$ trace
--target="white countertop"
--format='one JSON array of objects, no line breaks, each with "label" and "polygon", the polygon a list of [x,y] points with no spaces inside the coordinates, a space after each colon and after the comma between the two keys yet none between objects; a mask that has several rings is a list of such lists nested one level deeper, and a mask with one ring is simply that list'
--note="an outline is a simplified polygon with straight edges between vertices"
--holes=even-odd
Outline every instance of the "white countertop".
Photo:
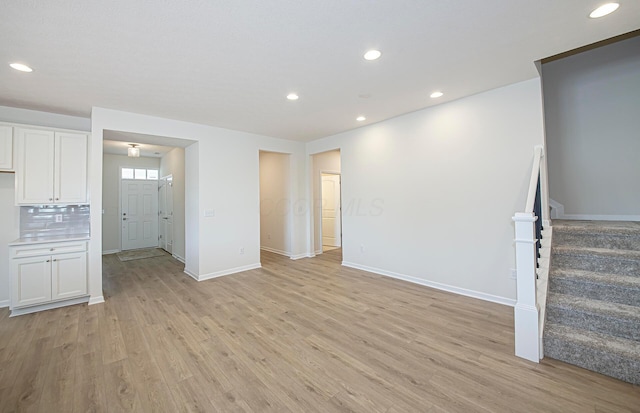
[{"label": "white countertop", "polygon": [[86,241],[90,240],[90,236],[85,234],[80,235],[55,235],[57,236],[45,235],[36,237],[32,237],[20,238],[15,240],[8,245],[10,246],[36,244],[54,242],[77,241]]}]

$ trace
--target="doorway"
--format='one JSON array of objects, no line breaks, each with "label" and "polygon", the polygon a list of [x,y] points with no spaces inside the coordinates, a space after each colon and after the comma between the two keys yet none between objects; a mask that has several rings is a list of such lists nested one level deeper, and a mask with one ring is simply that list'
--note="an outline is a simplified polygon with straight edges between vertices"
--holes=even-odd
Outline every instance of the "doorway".
[{"label": "doorway", "polygon": [[344,245],[342,233],[343,221],[341,206],[342,202],[342,188],[341,155],[339,148],[328,151],[314,154],[310,156],[311,166],[311,185],[313,197],[312,217],[312,250],[316,256],[331,250],[331,257],[342,260],[342,249]]},{"label": "doorway", "polygon": [[158,191],[158,201],[159,209],[158,213],[159,235],[159,247],[170,253],[173,251],[173,212],[174,208],[173,203],[173,175],[169,175],[160,179]]},{"label": "doorway", "polygon": [[322,218],[321,222],[322,246],[323,252],[335,249],[341,247],[342,243],[341,201],[341,185],[340,174],[334,173],[321,173],[321,214]]},{"label": "doorway", "polygon": [[121,179],[121,221],[122,229],[121,250],[125,250],[158,247],[158,180]]}]

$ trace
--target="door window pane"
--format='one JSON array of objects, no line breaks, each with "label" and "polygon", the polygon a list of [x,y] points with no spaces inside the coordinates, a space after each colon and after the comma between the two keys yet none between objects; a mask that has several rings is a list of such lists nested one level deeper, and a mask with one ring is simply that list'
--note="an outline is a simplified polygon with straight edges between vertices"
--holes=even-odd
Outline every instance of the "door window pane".
[{"label": "door window pane", "polygon": [[146,169],[135,169],[135,179],[140,180],[145,180],[146,178]]},{"label": "door window pane", "polygon": [[134,170],[131,168],[122,168],[122,179],[133,179],[134,177]]},{"label": "door window pane", "polygon": [[147,179],[150,180],[157,180],[158,178],[158,170],[152,169],[148,169],[147,172]]}]

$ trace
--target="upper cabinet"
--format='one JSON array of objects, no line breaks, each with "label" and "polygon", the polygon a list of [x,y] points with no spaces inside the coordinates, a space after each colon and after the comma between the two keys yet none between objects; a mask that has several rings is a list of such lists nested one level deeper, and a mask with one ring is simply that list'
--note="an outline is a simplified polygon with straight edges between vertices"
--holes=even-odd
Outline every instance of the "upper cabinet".
[{"label": "upper cabinet", "polygon": [[10,126],[6,126],[0,125],[0,171],[14,171],[13,158],[13,128]]},{"label": "upper cabinet", "polygon": [[87,156],[88,138],[86,134],[35,129],[16,128],[17,159],[16,172],[16,204],[21,205],[62,204],[83,204],[87,202]]}]

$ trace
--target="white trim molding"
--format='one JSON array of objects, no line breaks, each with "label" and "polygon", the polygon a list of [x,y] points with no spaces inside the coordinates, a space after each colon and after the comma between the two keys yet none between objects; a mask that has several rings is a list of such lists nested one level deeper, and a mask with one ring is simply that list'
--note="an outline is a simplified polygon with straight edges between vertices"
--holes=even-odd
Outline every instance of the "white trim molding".
[{"label": "white trim molding", "polygon": [[285,251],[269,247],[261,246],[260,249],[265,251],[277,254],[288,257],[291,257],[291,254]]},{"label": "white trim molding", "polygon": [[343,266],[361,270],[417,284],[428,287],[461,295],[495,303],[512,307],[514,307],[516,302],[515,300],[467,289],[427,280],[420,278],[362,265],[350,262],[345,261],[341,262]]},{"label": "white trim molding", "polygon": [[103,303],[105,302],[104,298],[105,297],[101,295],[99,296],[94,296],[90,297],[89,302],[88,300],[88,305],[91,305]]},{"label": "white trim molding", "polygon": [[203,281],[207,280],[237,273],[251,270],[261,268],[261,263],[257,263],[248,265],[215,272],[201,275],[197,275],[190,272],[185,269],[184,272],[188,275],[193,278],[197,281]]},{"label": "white trim molding", "polygon": [[186,264],[186,262],[184,258],[178,255],[174,254],[172,254],[172,257],[177,260],[184,264]]},{"label": "white trim molding", "polygon": [[312,258],[316,256],[316,254],[311,253],[303,253],[301,254],[292,255],[291,254],[290,259],[295,260],[297,260],[305,258]]},{"label": "white trim molding", "polygon": [[10,306],[10,300],[0,300],[0,308],[5,308]]},{"label": "white trim molding", "polygon": [[114,249],[112,250],[107,250],[102,252],[102,255],[106,255],[113,254],[121,252],[122,251],[118,249]]},{"label": "white trim molding", "polygon": [[551,210],[551,218],[554,219],[579,220],[589,220],[612,221],[640,221],[640,215],[623,215],[593,214],[566,214],[565,211],[564,205],[550,198],[549,202]]},{"label": "white trim molding", "polygon": [[37,312],[52,309],[78,304],[87,303],[89,300],[89,296],[84,296],[73,299],[61,301],[52,302],[40,305],[35,305],[30,307],[16,308],[12,309],[11,312],[10,317],[18,316]]}]

